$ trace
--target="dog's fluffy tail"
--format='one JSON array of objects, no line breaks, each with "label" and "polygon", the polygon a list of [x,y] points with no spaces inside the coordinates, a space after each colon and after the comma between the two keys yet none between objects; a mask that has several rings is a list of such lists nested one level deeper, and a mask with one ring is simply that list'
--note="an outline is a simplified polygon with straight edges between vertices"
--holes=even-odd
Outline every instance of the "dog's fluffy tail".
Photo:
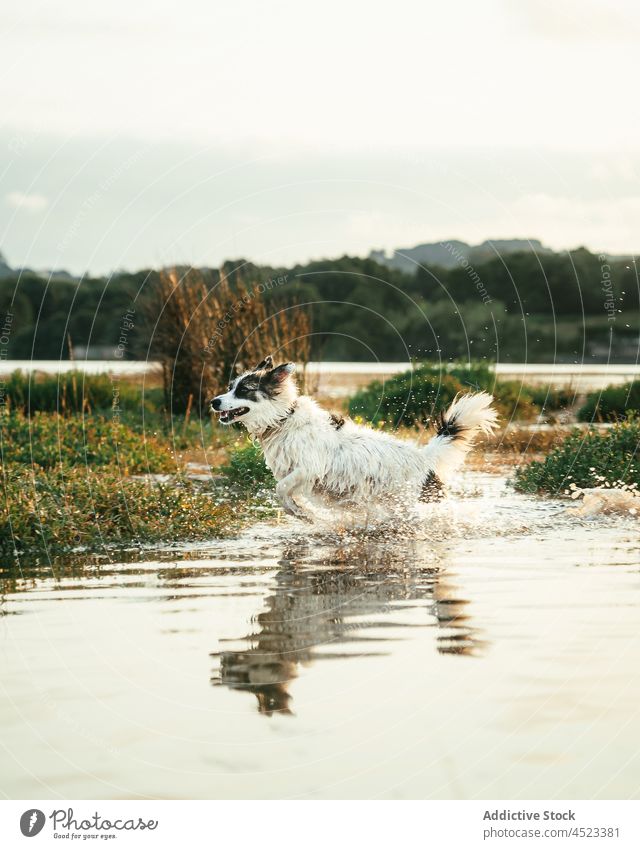
[{"label": "dog's fluffy tail", "polygon": [[489,434],[497,427],[498,414],[491,406],[494,397],[485,392],[480,392],[456,397],[448,409],[444,412],[440,413],[436,421],[436,434],[423,449],[427,455],[430,466],[440,479],[444,479],[462,463],[473,444],[474,437],[480,433]]}]

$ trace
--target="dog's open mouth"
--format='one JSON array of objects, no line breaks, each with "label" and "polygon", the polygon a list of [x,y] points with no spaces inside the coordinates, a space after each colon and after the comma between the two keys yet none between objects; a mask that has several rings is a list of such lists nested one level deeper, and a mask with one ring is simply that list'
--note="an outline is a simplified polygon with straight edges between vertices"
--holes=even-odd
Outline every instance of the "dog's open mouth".
[{"label": "dog's open mouth", "polygon": [[249,408],[245,407],[239,407],[231,410],[225,411],[221,411],[219,414],[219,419],[221,423],[228,424],[249,412]]}]

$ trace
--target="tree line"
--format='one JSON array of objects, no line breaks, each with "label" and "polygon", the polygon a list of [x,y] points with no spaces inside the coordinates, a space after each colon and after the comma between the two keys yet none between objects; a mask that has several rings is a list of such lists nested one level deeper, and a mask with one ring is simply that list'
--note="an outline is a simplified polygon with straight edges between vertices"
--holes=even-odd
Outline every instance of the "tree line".
[{"label": "tree line", "polygon": [[[417,267],[413,274],[390,268],[374,260],[351,257],[315,261],[287,268],[261,266],[242,260],[225,263],[221,270],[199,269],[199,281],[214,295],[222,276],[233,290],[240,286],[262,300],[272,312],[293,308],[309,313],[312,329],[310,356],[315,359],[405,361],[410,358],[434,360],[475,359],[523,361],[634,361],[637,357],[639,333],[639,288],[636,264],[630,260],[611,260],[582,248],[569,253],[517,253],[491,259],[475,266],[463,262],[456,268]],[[161,274],[156,269],[131,273],[120,272],[103,278],[49,279],[31,272],[9,272],[0,282],[0,316],[9,332],[2,334],[0,357],[7,359],[66,359],[75,351],[88,348],[132,359],[154,356],[154,333],[162,309],[157,297]],[[211,331],[222,335],[235,319],[227,304],[221,329]],[[123,342],[123,319],[130,316]]]}]

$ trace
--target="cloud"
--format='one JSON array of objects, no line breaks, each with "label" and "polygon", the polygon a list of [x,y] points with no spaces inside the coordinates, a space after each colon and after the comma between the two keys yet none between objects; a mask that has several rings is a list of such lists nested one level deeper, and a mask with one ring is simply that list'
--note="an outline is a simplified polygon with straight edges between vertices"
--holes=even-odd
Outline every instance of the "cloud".
[{"label": "cloud", "polygon": [[29,194],[19,191],[13,191],[5,194],[5,202],[11,207],[25,211],[29,213],[36,213],[41,211],[46,208],[49,202],[47,197],[41,194]]},{"label": "cloud", "polygon": [[[631,195],[627,197],[582,199],[551,195],[544,193],[531,193],[520,198],[510,206],[509,211],[514,222],[526,222],[521,231],[541,235],[544,242],[554,249],[558,250],[585,245],[595,252],[601,251],[622,254],[635,253],[637,249],[637,235],[640,224],[640,195]],[[495,232],[503,233],[509,231],[504,222]]]},{"label": "cloud", "polygon": [[634,43],[640,34],[640,20],[636,3],[632,0],[614,0],[605,4],[599,0],[520,0],[519,4],[505,4],[509,14],[514,13],[530,34],[561,43],[574,42],[588,42],[601,44],[606,41],[613,42],[620,46],[620,42]]}]

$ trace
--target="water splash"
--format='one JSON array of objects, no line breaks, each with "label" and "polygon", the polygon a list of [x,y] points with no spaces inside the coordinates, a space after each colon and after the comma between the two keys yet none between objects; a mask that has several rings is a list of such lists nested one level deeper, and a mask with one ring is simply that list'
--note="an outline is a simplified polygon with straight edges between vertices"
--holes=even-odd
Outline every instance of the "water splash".
[{"label": "water splash", "polygon": [[572,515],[587,517],[616,514],[623,516],[629,516],[636,519],[640,518],[640,496],[637,491],[635,484],[629,486],[624,484],[613,487],[580,488],[575,485],[571,486],[571,499],[582,499],[577,507],[569,508],[566,512]]}]

